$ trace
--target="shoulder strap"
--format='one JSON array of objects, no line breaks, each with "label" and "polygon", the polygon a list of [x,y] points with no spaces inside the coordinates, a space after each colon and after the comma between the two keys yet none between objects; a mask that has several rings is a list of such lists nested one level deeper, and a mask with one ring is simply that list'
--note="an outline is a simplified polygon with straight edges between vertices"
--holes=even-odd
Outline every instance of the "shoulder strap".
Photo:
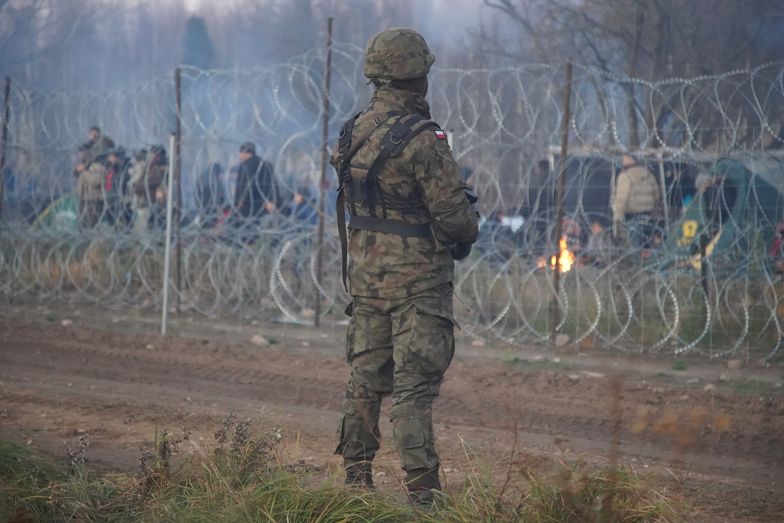
[{"label": "shoulder strap", "polygon": [[[341,159],[338,169],[339,186],[336,201],[336,209],[338,230],[341,247],[341,269],[344,288],[347,292],[347,236],[345,216],[345,208],[350,179],[350,163],[352,158],[377,128],[383,123],[393,117],[398,116],[400,112],[392,111],[382,115],[375,115],[374,120],[375,125],[352,144],[353,130],[357,119],[362,113],[357,113],[344,124],[340,132],[338,146],[338,151]],[[356,215],[355,201],[348,195],[348,202],[352,215]]]},{"label": "shoulder strap", "polygon": [[[390,128],[382,139],[380,152],[370,167],[365,182],[366,201],[369,209],[370,216],[376,216],[375,205],[378,198],[378,175],[388,159],[400,155],[411,140],[427,128],[432,126],[439,127],[435,122],[418,115],[411,114],[402,117]],[[386,209],[382,208],[383,216],[386,217]]]}]

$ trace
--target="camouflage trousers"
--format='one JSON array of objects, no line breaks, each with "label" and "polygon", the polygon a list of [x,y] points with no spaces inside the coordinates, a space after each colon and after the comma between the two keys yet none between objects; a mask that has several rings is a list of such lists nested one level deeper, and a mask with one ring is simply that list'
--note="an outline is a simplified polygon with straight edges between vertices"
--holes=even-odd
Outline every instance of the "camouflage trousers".
[{"label": "camouflage trousers", "polygon": [[434,447],[432,420],[432,402],[437,395],[445,373],[454,355],[452,307],[452,287],[449,283],[403,300],[391,300],[355,297],[352,304],[353,309],[347,335],[346,354],[352,370],[343,402],[343,416],[339,429],[339,443],[335,453],[342,455],[347,466],[355,463],[372,461],[380,447],[379,417],[382,397],[392,394],[391,418],[395,443],[410,488],[439,488],[438,477],[439,458]]}]

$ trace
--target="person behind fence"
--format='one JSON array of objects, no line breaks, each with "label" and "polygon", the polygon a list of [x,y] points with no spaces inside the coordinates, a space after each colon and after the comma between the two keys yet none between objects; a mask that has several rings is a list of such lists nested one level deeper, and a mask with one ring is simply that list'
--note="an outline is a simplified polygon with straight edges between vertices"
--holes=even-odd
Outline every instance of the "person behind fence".
[{"label": "person behind fence", "polygon": [[272,213],[278,206],[278,192],[274,177],[273,167],[270,163],[261,159],[256,153],[256,147],[251,141],[241,144],[239,155],[241,163],[238,170],[235,193],[235,213],[232,221],[237,228],[250,229],[243,237],[243,242],[249,243],[256,239],[259,232],[255,230],[259,225],[259,221],[262,216]]},{"label": "person behind fence", "polygon": [[[424,510],[432,506],[434,490],[439,490],[439,458],[433,443],[432,405],[454,353],[453,285],[455,260],[465,257],[478,236],[478,215],[472,207],[475,194],[464,184],[443,131],[432,119],[425,97],[428,89],[427,75],[435,59],[422,36],[411,29],[392,28],[371,37],[365,52],[364,72],[376,89],[367,108],[344,124],[332,162],[341,183],[337,214],[343,254],[342,272],[352,298],[346,348],[351,371],[344,398],[336,453],[343,456],[347,484],[362,488],[373,488],[371,463],[380,447],[379,415],[382,397],[392,394],[393,404],[390,413],[395,444],[405,472],[405,482],[412,501]],[[349,211],[350,221],[346,232],[343,208]]]},{"label": "person behind fence", "polygon": [[228,208],[228,204],[223,181],[223,167],[218,163],[211,163],[204,171],[197,184],[196,189],[197,204],[199,209],[199,214],[198,218],[200,226],[204,229],[212,228],[221,223],[224,218],[224,214]]},{"label": "person behind fence", "polygon": [[610,261],[612,253],[612,243],[604,222],[600,218],[595,218],[591,220],[589,237],[585,247],[582,252],[580,259],[582,264],[598,266],[599,267],[605,266]]},{"label": "person behind fence", "polygon": [[74,165],[72,172],[73,177],[78,181],[80,174],[86,169],[89,164],[87,161],[87,153],[89,149],[88,144],[83,144],[78,147],[76,152],[72,157]]},{"label": "person behind fence", "polygon": [[111,150],[115,148],[115,144],[113,140],[107,136],[103,135],[100,128],[96,126],[94,126],[89,129],[87,142],[82,146],[86,148],[85,162],[89,164],[99,157],[104,156]]},{"label": "person behind fence", "polygon": [[104,183],[106,175],[106,169],[103,163],[104,157],[99,157],[90,162],[83,161],[79,163],[85,167],[80,170],[77,181],[77,192],[79,204],[79,223],[84,228],[94,228],[99,222],[104,211],[104,201],[105,197],[104,188]]},{"label": "person behind fence", "polygon": [[[642,248],[648,245],[648,240],[651,236],[653,221],[653,215],[660,203],[660,187],[655,177],[645,166],[640,164],[632,156],[626,155],[622,157],[622,167],[616,179],[615,190],[612,197],[613,231],[613,236],[616,240],[629,241],[634,248]],[[626,232],[627,228],[629,233],[627,238]]]},{"label": "person behind fence", "polygon": [[107,170],[104,187],[106,196],[106,215],[109,223],[118,226],[127,226],[128,222],[128,210],[126,206],[128,189],[130,161],[122,147],[118,147],[110,150],[107,157]]},{"label": "person behind fence", "polygon": [[166,173],[166,154],[163,146],[152,146],[148,152],[143,150],[137,153],[135,162],[130,171],[129,184],[133,196],[134,218],[134,231],[141,234],[147,232],[151,226],[158,224],[157,218],[160,208],[160,200],[164,198],[161,189]]},{"label": "person behind fence", "polygon": [[166,224],[166,208],[168,195],[167,191],[168,167],[168,159],[166,150],[163,145],[157,145],[150,148],[150,158],[148,168],[148,177],[158,181],[152,194],[151,217],[151,227],[160,230],[165,230]]},{"label": "person behind fence", "polygon": [[289,218],[293,221],[292,225],[299,226],[315,226],[318,222],[318,214],[314,205],[313,199],[310,195],[310,189],[307,187],[298,187],[294,193],[290,202],[283,208],[282,213],[285,217]]},{"label": "person behind fence", "polygon": [[[140,217],[140,211],[143,215],[142,209],[144,208],[142,198],[136,191],[136,187],[139,186],[146,170],[147,158],[147,149],[139,149],[133,155],[133,160],[128,172],[128,178],[129,200],[132,218],[131,222],[135,231],[140,233],[141,227],[141,223],[145,217]],[[146,223],[144,228],[146,231]]]},{"label": "person behind fence", "polygon": [[771,267],[775,275],[779,275],[784,274],[784,221],[779,221],[774,229],[774,235],[769,247],[769,252]]}]

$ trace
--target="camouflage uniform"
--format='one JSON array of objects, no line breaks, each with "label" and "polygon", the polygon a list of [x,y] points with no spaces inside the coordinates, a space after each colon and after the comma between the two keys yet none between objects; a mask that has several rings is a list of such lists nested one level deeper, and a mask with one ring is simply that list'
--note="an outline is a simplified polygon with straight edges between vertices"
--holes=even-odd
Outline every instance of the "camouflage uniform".
[{"label": "camouflage uniform", "polygon": [[[342,455],[347,469],[347,482],[372,487],[370,464],[380,446],[379,415],[383,395],[393,395],[391,415],[395,442],[410,491],[427,493],[439,487],[438,475],[439,459],[434,447],[431,407],[454,353],[452,298],[454,264],[449,249],[458,242],[474,243],[478,233],[477,215],[466,198],[463,183],[443,132],[433,125],[415,136],[398,156],[389,159],[378,174],[378,213],[391,220],[430,227],[426,238],[349,227],[348,248],[349,257],[348,276],[352,301],[345,356],[353,369],[346,390],[337,453]],[[350,182],[362,187],[388,130],[407,115],[415,114],[430,119],[429,108],[423,95],[376,80],[378,86],[368,108],[356,118],[352,134],[355,143],[365,140],[350,160]],[[375,36],[367,46],[365,73],[369,78],[389,80],[425,77],[434,60],[421,36],[407,29],[390,29]],[[349,208],[352,218],[373,216],[368,202],[351,201]],[[338,167],[342,160],[336,151],[332,164]]]}]

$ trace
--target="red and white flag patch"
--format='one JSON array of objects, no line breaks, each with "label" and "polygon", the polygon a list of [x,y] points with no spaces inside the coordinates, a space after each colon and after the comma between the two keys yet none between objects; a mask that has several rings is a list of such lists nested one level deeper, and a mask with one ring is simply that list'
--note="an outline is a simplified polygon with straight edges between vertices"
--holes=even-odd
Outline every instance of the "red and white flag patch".
[{"label": "red and white flag patch", "polygon": [[447,140],[447,134],[444,130],[440,129],[436,129],[434,132],[437,139],[442,140]]}]

